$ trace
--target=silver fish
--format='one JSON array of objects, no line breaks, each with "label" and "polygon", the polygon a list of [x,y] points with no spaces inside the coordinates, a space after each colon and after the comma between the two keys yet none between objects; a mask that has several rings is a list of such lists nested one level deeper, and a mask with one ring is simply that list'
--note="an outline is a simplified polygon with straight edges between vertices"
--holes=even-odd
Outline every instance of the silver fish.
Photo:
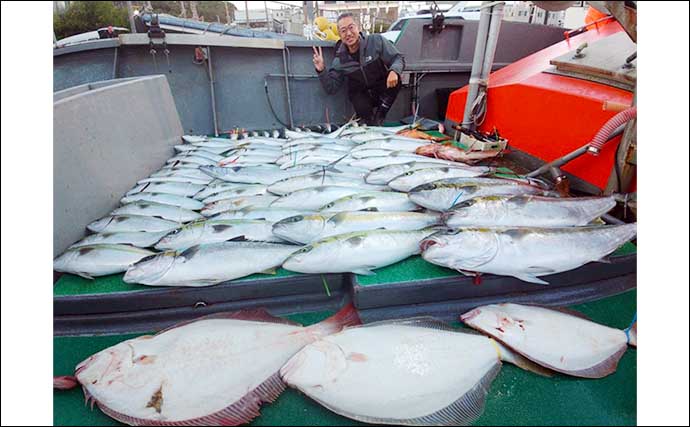
[{"label": "silver fish", "polygon": [[87,225],[87,229],[93,232],[134,232],[138,231],[153,232],[170,231],[179,227],[179,223],[158,218],[140,215],[129,215],[118,215],[106,216]]},{"label": "silver fish", "polygon": [[500,195],[508,195],[531,194],[546,196],[555,196],[559,194],[544,189],[540,186],[527,183],[521,180],[496,178],[477,177],[475,178],[455,178],[436,181],[418,186],[409,191],[410,200],[419,205],[431,210],[442,211],[450,210],[452,206],[474,197]]},{"label": "silver fish", "polygon": [[261,195],[266,194],[267,190],[267,186],[258,184],[256,185],[247,185],[239,188],[229,189],[210,196],[202,200],[203,204],[207,204],[226,199],[243,196],[250,196]]},{"label": "silver fish", "polygon": [[473,198],[454,205],[444,216],[445,223],[451,228],[465,227],[522,226],[557,227],[585,225],[612,209],[616,204],[614,197],[596,197],[562,198],[545,197],[532,195],[520,195],[508,196],[500,195]]},{"label": "silver fish", "polygon": [[282,238],[272,235],[272,222],[262,220],[235,219],[237,220],[210,220],[191,223],[171,232],[161,239],[155,247],[158,250],[176,250],[180,251],[196,245],[214,243],[240,238],[251,241],[284,242]]},{"label": "silver fish", "polygon": [[328,186],[357,187],[361,189],[361,191],[385,189],[385,186],[377,186],[365,183],[362,178],[345,174],[326,172],[324,173],[316,173],[294,177],[278,181],[268,186],[268,192],[282,196],[300,190],[317,187]]},{"label": "silver fish", "polygon": [[477,177],[491,172],[496,169],[484,166],[464,167],[448,167],[420,169],[406,172],[390,181],[388,186],[397,191],[407,192],[416,187],[423,184],[443,179],[454,178],[458,178]]},{"label": "silver fish", "polygon": [[127,245],[105,244],[98,244],[78,247],[69,249],[59,256],[54,259],[53,268],[56,271],[74,274],[90,279],[96,276],[101,276],[124,272],[129,266],[142,259],[155,253],[154,252]]},{"label": "silver fish", "polygon": [[411,201],[406,193],[402,193],[390,191],[372,191],[370,192],[363,192],[338,199],[324,206],[319,210],[322,212],[329,212],[338,213],[336,212],[367,210],[392,212],[401,211],[413,211],[419,209],[417,205]]},{"label": "silver fish", "polygon": [[599,324],[584,318],[581,314],[554,308],[521,305],[509,303],[479,307],[461,316],[463,322],[493,337],[539,365],[569,375],[588,378],[600,378],[615,372],[618,362],[626,350],[628,340],[624,331]]},{"label": "silver fish", "polygon": [[361,189],[356,187],[334,186],[317,186],[295,191],[282,196],[271,203],[271,207],[298,209],[317,210],[326,204],[332,201],[349,195],[356,194],[362,191]]},{"label": "silver fish", "polygon": [[636,224],[551,228],[522,227],[512,228],[462,228],[455,231],[437,233],[422,242],[422,257],[429,262],[457,270],[464,273],[473,272],[512,276],[524,281],[539,284],[549,283],[537,277],[563,272],[577,268],[589,262],[600,260],[634,237],[636,233]]},{"label": "silver fish", "polygon": [[193,196],[204,188],[204,185],[188,183],[144,183],[136,186],[126,193],[127,196],[143,192],[154,193],[163,193],[189,197]]},{"label": "silver fish", "polygon": [[348,164],[354,167],[359,167],[371,170],[388,165],[406,163],[414,161],[441,164],[452,166],[457,163],[450,161],[432,158],[401,151],[397,151],[387,156],[373,157],[351,161]]},{"label": "silver fish", "polygon": [[419,253],[419,242],[434,232],[433,228],[413,231],[400,231],[378,230],[349,233],[328,237],[314,242],[291,255],[284,263],[283,268],[293,271],[304,273],[341,273],[350,272],[358,274],[369,275],[375,274],[372,270],[390,265]]},{"label": "silver fish", "polygon": [[138,202],[129,203],[117,208],[110,213],[110,215],[138,215],[143,216],[156,217],[180,223],[184,223],[205,218],[197,212],[176,206],[146,201],[136,201]]},{"label": "silver fish", "polygon": [[208,218],[213,220],[220,219],[264,219],[270,222],[276,222],[289,217],[297,215],[306,215],[315,213],[315,212],[298,209],[288,209],[267,207],[263,208],[256,208],[249,207],[236,210],[225,211]]},{"label": "silver fish", "polygon": [[307,175],[316,171],[320,168],[315,167],[309,168],[303,168],[288,170],[282,170],[276,165],[259,165],[261,166],[241,167],[219,167],[203,166],[199,169],[211,176],[229,182],[260,184],[269,185],[280,180],[296,176]]},{"label": "silver fish", "polygon": [[[430,163],[426,162],[410,161],[410,162],[388,165],[372,170],[366,175],[365,180],[367,183],[374,184],[388,184],[390,181],[407,172],[421,169],[436,168],[444,168],[449,166],[441,163]],[[470,167],[468,166],[457,162],[457,167]]]},{"label": "silver fish", "polygon": [[250,184],[227,182],[221,180],[217,180],[219,181],[210,183],[204,188],[200,191],[194,195],[194,199],[199,200],[203,200],[209,197],[222,192],[230,190],[236,190],[241,188],[252,187],[259,184]]},{"label": "silver fish", "polygon": [[133,202],[140,201],[153,202],[170,205],[190,210],[198,210],[204,207],[203,203],[197,200],[187,197],[163,193],[137,193],[123,197],[119,202],[124,205]]},{"label": "silver fish", "polygon": [[323,214],[299,215],[282,219],[273,225],[273,233],[286,240],[298,243],[307,244],[329,236],[354,232],[380,229],[393,230],[418,230],[439,224],[440,218],[438,214],[432,213],[402,212],[343,212],[336,214]]},{"label": "silver fish", "polygon": [[166,230],[162,232],[129,232],[107,233],[99,233],[89,235],[71,245],[70,249],[84,246],[108,244],[126,244],[141,248],[153,247],[158,241],[168,233]]},{"label": "silver fish", "polygon": [[165,252],[142,260],[128,269],[123,280],[128,283],[135,283],[158,286],[208,286],[258,273],[271,271],[280,266],[298,247],[286,244],[259,242],[223,242],[196,246],[190,248],[181,253],[173,251]]},{"label": "silver fish", "polygon": [[242,196],[221,200],[207,205],[199,212],[203,215],[207,217],[229,210],[235,210],[247,207],[266,207],[271,205],[278,197],[273,195],[265,194],[264,195],[248,196]]}]

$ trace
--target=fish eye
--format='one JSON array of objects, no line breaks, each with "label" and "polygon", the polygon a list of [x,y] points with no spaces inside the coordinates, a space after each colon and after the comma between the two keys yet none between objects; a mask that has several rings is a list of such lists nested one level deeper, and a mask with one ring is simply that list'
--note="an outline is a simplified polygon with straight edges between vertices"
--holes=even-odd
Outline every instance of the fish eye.
[{"label": "fish eye", "polygon": [[299,215],[297,216],[296,216],[289,218],[289,222],[299,222],[305,219],[303,215]]},{"label": "fish eye", "polygon": [[306,253],[310,252],[313,248],[313,246],[305,246],[305,247],[299,250],[298,253]]}]

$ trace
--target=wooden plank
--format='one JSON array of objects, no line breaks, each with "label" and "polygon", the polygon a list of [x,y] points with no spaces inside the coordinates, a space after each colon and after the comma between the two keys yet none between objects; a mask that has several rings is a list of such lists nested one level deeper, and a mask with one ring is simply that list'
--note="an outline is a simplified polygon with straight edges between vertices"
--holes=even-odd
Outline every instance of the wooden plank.
[{"label": "wooden plank", "polygon": [[558,70],[604,78],[628,84],[636,84],[636,59],[632,61],[633,66],[629,68],[623,68],[626,59],[636,51],[636,44],[632,42],[625,32],[619,32],[591,44],[582,50],[582,57],[575,57],[575,50],[550,61],[551,64],[556,66]]}]

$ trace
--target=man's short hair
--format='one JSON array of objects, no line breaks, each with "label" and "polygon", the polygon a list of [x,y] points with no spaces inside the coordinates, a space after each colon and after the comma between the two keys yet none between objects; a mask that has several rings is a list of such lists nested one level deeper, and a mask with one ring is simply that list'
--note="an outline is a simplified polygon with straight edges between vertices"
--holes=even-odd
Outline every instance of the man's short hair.
[{"label": "man's short hair", "polygon": [[357,21],[353,13],[349,12],[342,12],[338,17],[336,23],[345,18],[352,18],[355,23],[357,23]]}]

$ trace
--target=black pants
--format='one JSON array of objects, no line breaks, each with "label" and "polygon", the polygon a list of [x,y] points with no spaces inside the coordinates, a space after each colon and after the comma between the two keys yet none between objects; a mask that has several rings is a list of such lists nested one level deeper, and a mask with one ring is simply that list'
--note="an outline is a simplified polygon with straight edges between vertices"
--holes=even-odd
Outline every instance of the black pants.
[{"label": "black pants", "polygon": [[349,90],[349,98],[356,112],[358,117],[365,121],[367,125],[381,125],[384,119],[394,102],[401,88],[400,80],[394,88],[387,88],[385,80],[380,82],[370,89]]}]

